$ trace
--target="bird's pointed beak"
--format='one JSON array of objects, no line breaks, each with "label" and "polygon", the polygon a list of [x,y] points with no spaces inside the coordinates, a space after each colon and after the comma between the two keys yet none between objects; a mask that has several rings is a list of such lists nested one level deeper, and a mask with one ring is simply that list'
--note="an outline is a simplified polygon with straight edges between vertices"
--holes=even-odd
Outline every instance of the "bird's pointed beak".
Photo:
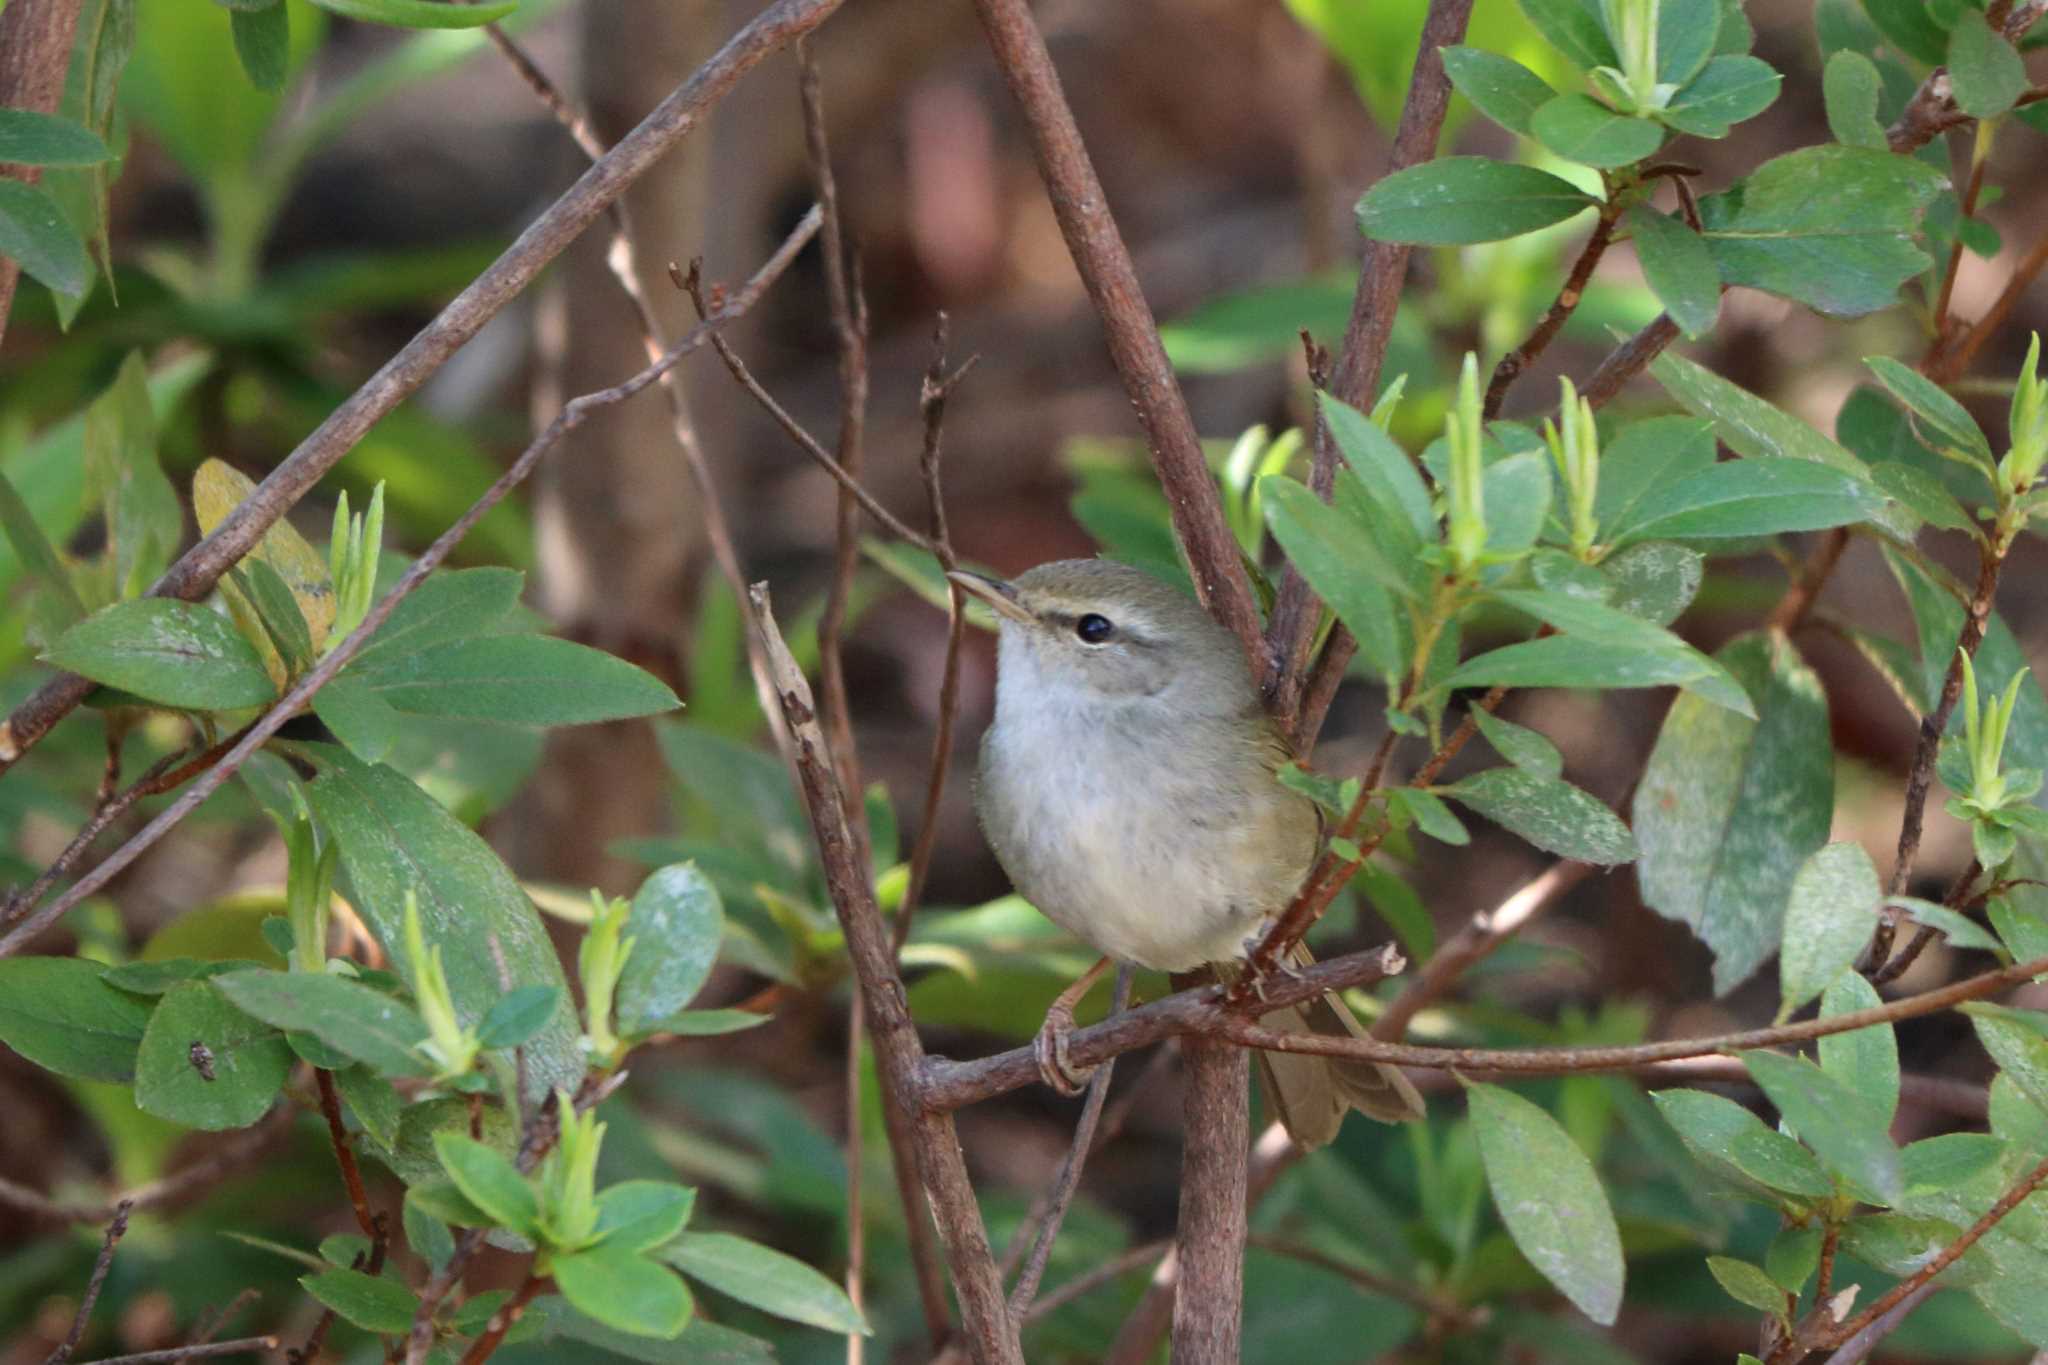
[{"label": "bird's pointed beak", "polygon": [[1011,583],[968,571],[955,570],[948,573],[948,579],[969,594],[982,600],[1000,615],[1008,617],[1021,623],[1031,623],[1036,619],[1019,601],[1017,589]]}]

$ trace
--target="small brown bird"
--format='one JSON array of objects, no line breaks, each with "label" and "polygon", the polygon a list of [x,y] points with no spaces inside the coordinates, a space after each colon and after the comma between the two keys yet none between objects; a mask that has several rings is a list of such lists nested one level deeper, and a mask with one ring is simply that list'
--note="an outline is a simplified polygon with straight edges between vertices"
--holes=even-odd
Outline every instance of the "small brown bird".
[{"label": "small brown bird", "polygon": [[[1019,892],[1043,913],[1106,957],[1055,1003],[1039,1040],[1041,1070],[1061,1089],[1077,1088],[1062,1054],[1074,1004],[1111,961],[1175,973],[1213,965],[1226,980],[1237,973],[1250,936],[1287,905],[1321,846],[1321,812],[1275,779],[1291,753],[1263,708],[1237,641],[1186,594],[1138,569],[1103,560],[1044,563],[1007,583],[959,572],[952,578],[994,608],[1000,625],[996,716],[982,743],[975,802],[988,840]],[[1262,1051],[1258,1056],[1272,1102],[1297,1143],[1310,1148],[1332,1140],[1348,1107],[1391,1122],[1420,1117],[1422,1099],[1399,1069],[1362,1061]],[[1266,1021],[1279,1028],[1365,1036],[1359,1021],[1334,994],[1307,1005],[1274,1011]]]}]

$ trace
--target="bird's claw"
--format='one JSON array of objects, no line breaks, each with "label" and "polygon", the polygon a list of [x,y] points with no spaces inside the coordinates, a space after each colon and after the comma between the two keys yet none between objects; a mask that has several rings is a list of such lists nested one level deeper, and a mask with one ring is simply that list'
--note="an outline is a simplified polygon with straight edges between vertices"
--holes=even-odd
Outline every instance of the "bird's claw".
[{"label": "bird's claw", "polygon": [[1054,1005],[1033,1041],[1033,1050],[1041,1078],[1050,1088],[1067,1097],[1080,1096],[1095,1067],[1078,1068],[1072,1063],[1069,1053],[1069,1038],[1075,1022],[1072,1009]]}]

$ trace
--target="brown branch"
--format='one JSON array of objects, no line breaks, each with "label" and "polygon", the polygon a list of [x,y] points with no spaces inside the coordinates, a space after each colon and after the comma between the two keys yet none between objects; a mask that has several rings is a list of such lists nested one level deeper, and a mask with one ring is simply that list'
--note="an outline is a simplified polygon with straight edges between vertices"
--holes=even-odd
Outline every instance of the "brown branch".
[{"label": "brown branch", "polygon": [[[661,386],[670,410],[672,433],[692,481],[714,563],[736,602],[756,697],[780,748],[787,741],[751,624],[746,596],[747,580],[709,461],[699,440],[682,377],[673,371],[662,374]],[[665,353],[670,343],[647,295],[627,201],[621,196],[605,209],[613,225],[612,239],[603,259],[633,311],[641,333],[643,352],[651,365]],[[496,23],[485,27],[493,42],[584,154],[596,163],[609,151],[587,118],[572,105],[532,57]]]},{"label": "brown branch", "polygon": [[1171,1241],[1161,1239],[1134,1247],[1039,1296],[1023,1316],[1027,1323],[1044,1317],[1095,1290],[1140,1268],[1157,1262],[1171,1250]]},{"label": "brown branch", "polygon": [[[413,392],[488,321],[537,278],[546,265],[650,167],[698,126],[705,116],[752,67],[827,19],[842,0],[777,0],[742,29],[585,174],[432,321],[299,444],[225,520],[167,570],[150,589],[152,595],[198,600],[383,417]],[[91,691],[93,683],[64,673],[42,687],[0,726],[0,773],[13,764]]]},{"label": "brown branch", "polygon": [[103,1358],[87,1365],[171,1365],[188,1360],[245,1354],[259,1354],[277,1349],[280,1343],[275,1335],[261,1335],[214,1343],[201,1343]]},{"label": "brown branch", "polygon": [[[892,953],[899,958],[910,933],[936,851],[941,804],[950,763],[958,713],[962,647],[966,628],[965,601],[959,585],[948,579],[948,630],[935,731],[926,784],[923,821],[911,855],[907,885],[892,928]],[[978,358],[972,356],[957,369],[947,372],[948,317],[942,311],[935,320],[932,358],[920,389],[920,409],[923,421],[920,473],[926,492],[932,546],[942,568],[950,572],[956,565],[942,491],[941,464],[944,411],[952,390],[972,368]]]},{"label": "brown branch", "polygon": [[[1175,993],[1073,1033],[1069,1039],[1069,1061],[1075,1068],[1086,1068],[1168,1037],[1213,1032],[1230,1007],[1223,987],[1204,986]],[[974,1062],[958,1062],[936,1056],[926,1059],[919,1090],[921,1102],[931,1109],[948,1110],[979,1102],[1041,1079],[1033,1048],[1029,1045]],[[1406,962],[1392,945],[1330,959],[1268,981],[1261,1009],[1278,1009],[1320,996],[1325,992],[1374,983],[1402,970]]]},{"label": "brown branch", "polygon": [[[834,477],[868,514],[893,535],[911,545],[935,554],[932,543],[887,509],[765,388],[732,346],[720,336],[712,336],[712,346],[733,377],[804,453]],[[701,316],[717,312],[717,299],[708,297],[694,263],[688,273],[677,276],[678,285],[689,293]]]},{"label": "brown branch", "polygon": [[[1664,1061],[1785,1046],[1853,1030],[1928,1015],[2020,985],[2048,971],[2048,956],[1998,969],[1863,1010],[1777,1026],[1628,1046],[1512,1049],[1426,1047],[1368,1038],[1279,1033],[1250,1020],[1213,988],[1178,993],[1071,1035],[1069,1052],[1073,1065],[1091,1065],[1169,1035],[1206,1035],[1268,1050],[1350,1058],[1410,1067],[1519,1075],[1562,1075],[1593,1071],[1625,1071]],[[977,1103],[1038,1080],[1032,1048],[1026,1046],[967,1063],[933,1056],[926,1064],[923,1097],[933,1107],[950,1109]],[[1398,963],[1399,955],[1389,946],[1327,961],[1268,981],[1262,1009],[1278,1008],[1329,990],[1340,990],[1388,973],[1378,969],[1382,956]]]},{"label": "brown branch", "polygon": [[1828,1357],[1824,1365],[1859,1365],[1885,1336],[1898,1327],[1908,1315],[1936,1290],[1937,1285],[1923,1284],[1907,1297],[1891,1307],[1885,1315],[1861,1330]]},{"label": "brown branch", "polygon": [[909,1145],[938,1224],[961,1311],[966,1344],[979,1365],[1022,1365],[1017,1329],[1008,1312],[976,1198],[950,1116],[922,1102],[918,1080],[926,1061],[888,945],[872,885],[847,827],[810,689],[776,627],[765,584],[751,589],[759,629],[791,736],[798,778],[833,904],[868,1016],[881,1084],[895,1095],[910,1124]]},{"label": "brown branch", "polygon": [[196,1193],[231,1174],[262,1153],[288,1130],[293,1116],[292,1106],[279,1104],[253,1126],[220,1142],[200,1160],[162,1177],[131,1188],[107,1204],[63,1203],[12,1181],[0,1180],[0,1204],[33,1217],[62,1222],[106,1222],[123,1204],[138,1210],[169,1204]]},{"label": "brown branch", "polygon": [[1933,319],[1936,350],[1941,347],[1949,332],[1950,310],[1954,287],[1965,250],[1963,225],[1975,215],[1984,183],[1989,160],[1989,145],[1987,141],[1973,147],[1970,171],[1964,193],[1959,203],[1959,218],[1956,234],[1949,251],[1933,307]]},{"label": "brown branch", "polygon": [[[55,114],[61,99],[81,8],[80,0],[17,0],[0,10],[0,108]],[[14,258],[0,254],[0,339],[4,339],[7,321],[20,276],[20,266]],[[40,167],[0,165],[0,174],[33,185],[40,177]]]},{"label": "brown branch", "polygon": [[375,1248],[385,1240],[384,1223],[371,1210],[366,1188],[342,1119],[339,1097],[332,1072],[323,1068],[315,1068],[314,1072],[321,1111],[327,1126],[331,1142],[359,1228]]},{"label": "brown branch", "polygon": [[2002,326],[2048,264],[2048,236],[2043,236],[2016,265],[2000,295],[1953,348],[1945,348],[1928,369],[1928,376],[1938,383],[1951,383],[1969,370],[1983,346]]},{"label": "brown branch", "polygon": [[[1279,589],[1265,642],[1274,664],[1268,687],[1270,708],[1299,752],[1308,752],[1356,645],[1341,623],[1333,632],[1314,673],[1307,668],[1320,614],[1314,592],[1290,565]],[[1340,356],[1327,384],[1332,396],[1357,408],[1371,406],[1390,340],[1411,250],[1407,244],[1367,239]],[[1390,175],[1433,158],[1452,90],[1439,54],[1441,47],[1462,42],[1473,0],[1432,0],[1423,20],[1418,49],[1385,172]],[[1317,420],[1310,486],[1327,501],[1334,486],[1337,452],[1325,424]]]},{"label": "brown branch", "polygon": [[1082,281],[1102,321],[1111,358],[1145,432],[1155,470],[1168,501],[1176,533],[1188,559],[1197,596],[1214,617],[1236,635],[1257,678],[1269,672],[1258,607],[1183,394],[1164,351],[1153,314],[1143,296],[1130,254],[1120,235],[1043,38],[1025,0],[975,0],[994,57],[1023,114],[1051,206]]},{"label": "brown branch", "polygon": [[[1041,1209],[1035,1207],[1014,1235],[1006,1254],[1004,1271],[1015,1252],[1028,1245],[1031,1250],[1008,1300],[1011,1316],[1023,1322],[1035,1296],[1064,1218],[1078,1189],[1085,1162],[1094,1145],[1114,1067],[1112,1061],[1096,1069],[1089,1082],[1086,1098],[1067,1153]],[[1127,967],[1119,967],[1110,1012],[1119,1013],[1128,1007],[1133,971]]]},{"label": "brown branch", "polygon": [[61,1365],[69,1359],[81,1341],[111,1265],[115,1247],[126,1232],[132,1205],[124,1201],[116,1206],[82,1297],[66,1337],[46,1359],[46,1365]]},{"label": "brown branch", "polygon": [[1499,416],[1509,389],[1522,372],[1540,356],[1575,311],[1598,264],[1610,244],[1620,216],[1620,199],[1611,195],[1600,211],[1593,229],[1555,299],[1521,345],[1501,358],[1492,374],[1482,403],[1483,420],[1491,421]]},{"label": "brown branch", "polygon": [[529,1268],[526,1276],[512,1297],[492,1314],[484,1330],[474,1341],[461,1358],[461,1365],[482,1365],[503,1342],[506,1335],[520,1320],[531,1301],[548,1282],[547,1277],[537,1275]]},{"label": "brown branch", "polygon": [[1249,1143],[1249,1052],[1225,1042],[1192,1036],[1184,1041],[1183,1146],[1176,1255],[1181,1288],[1173,1308],[1171,1359],[1184,1365],[1236,1365],[1240,1358],[1244,1248],[1248,1229],[1247,1154]]},{"label": "brown branch", "polygon": [[[845,1107],[847,1125],[846,1154],[847,1266],[844,1279],[846,1293],[856,1312],[864,1314],[866,1245],[864,1214],[864,1126],[862,1120],[861,1058],[865,1044],[864,1011],[857,991],[850,996],[844,1069]],[[865,1339],[858,1330],[847,1333],[846,1365],[862,1365]],[[919,1211],[914,1203],[906,1206],[906,1214],[914,1218]]]},{"label": "brown branch", "polygon": [[[1921,720],[1914,756],[1908,774],[1895,860],[1887,885],[1887,896],[1902,895],[1909,884],[1918,852],[1939,746],[1962,691],[1964,657],[1973,657],[1984,637],[2006,548],[2003,536],[1979,544],[1979,576],[1966,610],[1956,649],[1951,653],[1937,707]],[[1880,912],[1880,921],[1866,955],[1866,972],[1881,972],[1886,965],[1900,912],[1888,903]]]},{"label": "brown branch", "polygon": [[[1882,986],[1895,980],[1908,970],[1941,931],[1930,925],[1922,925],[1902,950],[1872,974],[1870,979],[1873,986]],[[1952,884],[1942,903],[1949,908],[1961,910],[1969,901],[1969,891],[1983,869],[1974,855],[1964,870]]]},{"label": "brown branch", "polygon": [[1826,533],[1816,545],[1795,579],[1765,620],[1765,629],[1788,634],[1797,631],[1811,613],[1824,586],[1836,567],[1849,542],[1850,532],[1848,527],[1838,527]]},{"label": "brown branch", "polygon": [[1415,1016],[1449,992],[1466,971],[1497,949],[1532,920],[1543,913],[1595,870],[1590,864],[1560,860],[1491,910],[1475,914],[1457,934],[1439,946],[1421,971],[1371,1025],[1372,1037],[1390,1041],[1401,1040]]},{"label": "brown branch", "polygon": [[1840,1345],[1870,1327],[1952,1265],[2036,1189],[2048,1180],[2048,1159],[2038,1164],[2002,1195],[1967,1229],[1929,1261],[1875,1300],[1862,1312],[1844,1324],[1830,1338],[1829,1345]]},{"label": "brown branch", "polygon": [[12,954],[83,899],[95,893],[214,792],[363,648],[400,602],[431,574],[484,515],[530,474],[546,451],[596,411],[629,398],[655,383],[665,371],[716,335],[715,328],[745,313],[787,267],[818,227],[815,208],[742,289],[727,297],[718,311],[678,341],[662,359],[619,384],[574,398],[512,464],[403,574],[397,584],[370,611],[361,625],[309,670],[167,808],[59,896],[26,917],[0,940],[0,958]]},{"label": "brown branch", "polygon": [[1581,396],[1596,409],[1610,401],[1680,335],[1680,329],[1667,313],[1662,313],[1608,355],[1581,389]]}]

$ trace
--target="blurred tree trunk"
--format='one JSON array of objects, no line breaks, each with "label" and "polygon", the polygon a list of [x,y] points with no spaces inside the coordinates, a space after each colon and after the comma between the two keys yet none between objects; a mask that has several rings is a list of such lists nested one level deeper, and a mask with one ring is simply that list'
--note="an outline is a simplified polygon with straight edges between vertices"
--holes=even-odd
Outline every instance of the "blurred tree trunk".
[{"label": "blurred tree trunk", "polygon": [[[673,681],[688,605],[686,593],[702,541],[700,509],[674,440],[666,398],[652,390],[572,434],[546,462],[536,483],[537,602],[564,634],[621,655]],[[614,838],[658,830],[665,825],[666,783],[645,722],[557,730],[549,737],[543,771],[508,816],[523,870],[540,878],[619,889],[630,886],[634,870],[604,851]],[[578,101],[605,142],[615,142],[717,48],[726,35],[726,7],[715,0],[681,0],[662,5],[580,6]],[[610,222],[602,219],[574,249],[538,313],[540,371],[536,404],[543,422],[571,395],[616,383],[646,364],[638,323],[605,264]],[[644,287],[670,338],[693,322],[688,301],[662,274],[669,260],[686,261],[703,249],[718,115],[627,193]]]},{"label": "blurred tree trunk", "polygon": [[[62,96],[80,8],[80,0],[15,0],[0,10],[0,107],[53,114]],[[4,338],[6,323],[21,271],[14,259],[0,256],[0,338]],[[35,167],[0,164],[0,173],[33,184],[41,172]]]}]

